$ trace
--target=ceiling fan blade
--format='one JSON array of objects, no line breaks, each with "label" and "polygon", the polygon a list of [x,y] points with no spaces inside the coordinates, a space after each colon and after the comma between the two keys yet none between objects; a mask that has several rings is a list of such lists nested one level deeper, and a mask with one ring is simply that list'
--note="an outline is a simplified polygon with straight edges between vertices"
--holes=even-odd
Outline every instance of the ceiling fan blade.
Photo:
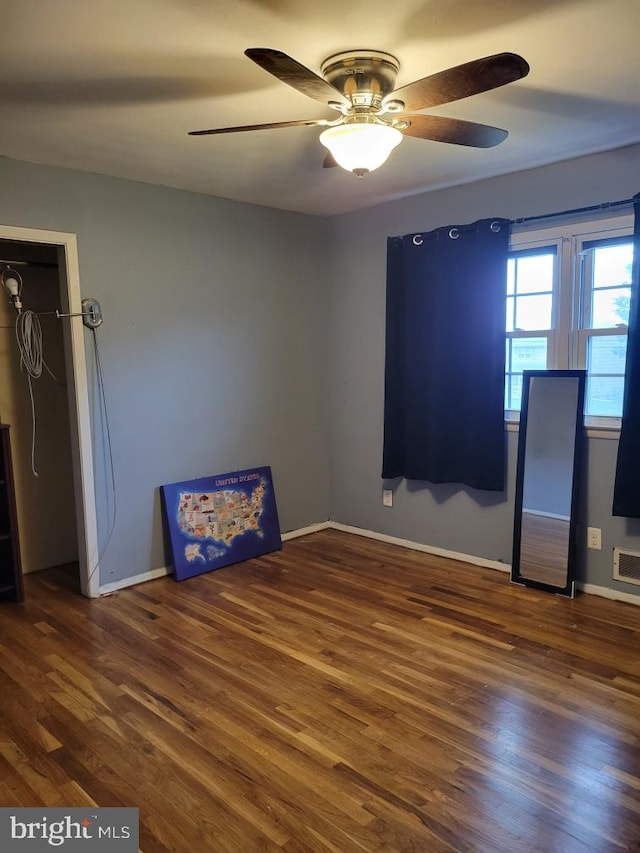
[{"label": "ceiling fan blade", "polygon": [[397,89],[386,97],[382,103],[399,100],[403,102],[407,111],[419,110],[445,104],[500,87],[525,77],[529,72],[529,65],[520,55],[505,52],[471,61],[421,79]]},{"label": "ceiling fan blade", "polygon": [[197,136],[264,130],[303,126],[319,126],[332,124],[329,120],[323,119],[315,120],[297,120],[241,126],[199,130],[188,132],[188,135]]},{"label": "ceiling fan blade", "polygon": [[298,91],[317,101],[324,103],[332,101],[348,106],[351,104],[343,94],[324,79],[283,52],[267,48],[250,48],[245,51],[245,55],[266,71]]},{"label": "ceiling fan blade", "polygon": [[423,139],[459,145],[481,148],[488,148],[499,144],[507,138],[508,132],[499,128],[441,116],[401,114],[400,119],[410,121],[409,127],[402,129],[403,134]]},{"label": "ceiling fan blade", "polygon": [[337,167],[338,165],[332,153],[329,150],[326,155],[322,164],[323,168],[328,168]]}]

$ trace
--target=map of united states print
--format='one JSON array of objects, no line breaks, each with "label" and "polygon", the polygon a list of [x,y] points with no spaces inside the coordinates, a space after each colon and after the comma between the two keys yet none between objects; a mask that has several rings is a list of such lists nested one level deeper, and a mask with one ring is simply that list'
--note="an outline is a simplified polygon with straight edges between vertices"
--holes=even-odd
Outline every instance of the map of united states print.
[{"label": "map of united states print", "polygon": [[[178,527],[186,536],[210,541],[229,547],[235,538],[251,531],[262,537],[263,535],[260,520],[263,513],[266,484],[262,479],[249,496],[245,490],[225,490],[209,492],[181,492],[179,498]],[[198,544],[194,543],[186,546],[185,553],[187,560],[205,559]]]},{"label": "map of united states print", "polygon": [[264,467],[162,486],[163,510],[170,537],[175,579],[179,580],[278,549],[282,545],[270,467]]}]

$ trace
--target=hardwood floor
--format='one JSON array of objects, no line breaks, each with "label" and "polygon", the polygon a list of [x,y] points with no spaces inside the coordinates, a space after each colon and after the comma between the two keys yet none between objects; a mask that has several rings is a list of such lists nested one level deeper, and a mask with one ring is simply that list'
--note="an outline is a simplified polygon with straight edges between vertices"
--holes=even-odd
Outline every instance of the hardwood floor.
[{"label": "hardwood floor", "polygon": [[507,575],[329,530],[285,543],[283,551],[180,583],[166,577],[93,601],[73,596],[53,572],[26,577],[26,604],[0,607],[0,805],[59,805],[140,806],[141,850],[228,853],[323,853],[481,851],[485,853],[598,853],[640,849],[640,608],[585,595],[571,600],[509,584]]}]

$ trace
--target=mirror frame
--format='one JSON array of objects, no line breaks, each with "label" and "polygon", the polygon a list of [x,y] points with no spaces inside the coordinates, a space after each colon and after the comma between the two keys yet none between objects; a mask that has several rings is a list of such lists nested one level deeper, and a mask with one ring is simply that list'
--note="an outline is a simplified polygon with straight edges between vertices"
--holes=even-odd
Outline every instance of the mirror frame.
[{"label": "mirror frame", "polygon": [[[514,515],[513,551],[511,573],[511,582],[537,589],[573,597],[575,586],[575,575],[580,484],[583,462],[584,440],[584,406],[586,370],[532,370],[523,372],[523,393],[519,428]],[[567,561],[566,586],[559,587],[526,578],[520,574],[520,559],[527,425],[531,379],[535,377],[560,378],[576,378],[578,382],[575,427],[569,534]]]}]

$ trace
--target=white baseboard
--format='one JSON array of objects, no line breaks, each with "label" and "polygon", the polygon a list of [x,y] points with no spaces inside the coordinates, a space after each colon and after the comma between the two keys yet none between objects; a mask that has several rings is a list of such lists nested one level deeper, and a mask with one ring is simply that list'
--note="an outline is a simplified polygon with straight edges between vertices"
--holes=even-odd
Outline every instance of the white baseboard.
[{"label": "white baseboard", "polygon": [[329,521],[330,528],[381,541],[434,555],[504,572],[511,572],[511,566],[501,562],[427,545],[364,529]]},{"label": "white baseboard", "polygon": [[107,595],[121,589],[169,575],[173,573],[173,569],[168,567],[161,567],[130,577],[99,586],[99,596]]},{"label": "white baseboard", "polygon": [[301,528],[286,532],[281,534],[282,541],[287,541],[326,529],[332,526],[332,522],[325,521]]},{"label": "white baseboard", "polygon": [[[99,596],[104,596],[124,588],[142,583],[172,574],[174,569],[167,567],[161,567],[134,576],[109,583],[100,585],[99,592]],[[326,521],[301,528],[281,534],[282,541],[286,541],[313,533],[330,527],[330,522]]]},{"label": "white baseboard", "polygon": [[[510,573],[511,565],[471,555],[425,545],[396,537],[346,525],[335,522],[328,522],[330,528],[405,547],[410,549],[448,558],[479,566]],[[640,595],[636,595],[593,584],[576,582],[576,588],[585,593],[640,606]]]},{"label": "white baseboard", "polygon": [[596,595],[605,598],[623,602],[640,606],[640,595],[636,595],[614,589],[593,584],[576,582],[576,587],[584,593]]},{"label": "white baseboard", "polygon": [[[332,529],[442,557],[503,572],[510,573],[511,566],[505,563],[423,544],[377,532],[330,521],[325,521],[287,532],[282,534],[282,541],[287,541],[327,529]],[[172,574],[172,568],[162,567],[144,573],[100,586],[99,592],[102,597],[121,589]],[[576,582],[576,588],[585,593],[640,606],[640,596],[593,584]]]}]

